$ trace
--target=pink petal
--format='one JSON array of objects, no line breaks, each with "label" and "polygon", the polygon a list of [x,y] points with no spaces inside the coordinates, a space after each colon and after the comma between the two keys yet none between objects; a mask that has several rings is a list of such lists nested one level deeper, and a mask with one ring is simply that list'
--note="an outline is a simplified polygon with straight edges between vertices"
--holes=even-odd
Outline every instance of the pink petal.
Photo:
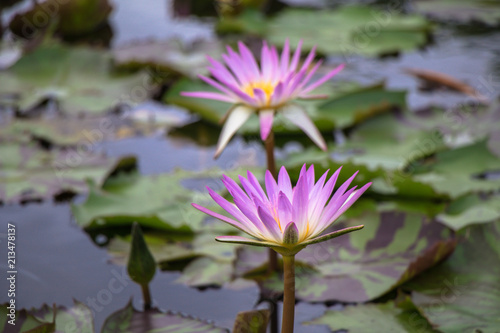
[{"label": "pink petal", "polygon": [[279,191],[276,181],[269,170],[266,170],[265,177],[265,185],[267,194],[272,206],[276,206],[278,197],[277,198]]},{"label": "pink petal", "polygon": [[254,236],[252,232],[245,226],[239,222],[227,217],[212,211],[206,208],[192,202],[192,206],[206,214],[216,218],[229,224],[250,235]]},{"label": "pink petal", "polygon": [[239,50],[244,62],[247,63],[250,70],[254,77],[254,79],[260,76],[260,73],[259,68],[254,56],[246,46],[245,44],[240,41],[238,44]]},{"label": "pink petal", "polygon": [[284,117],[291,121],[294,124],[305,132],[311,139],[311,140],[323,150],[327,150],[326,144],[323,138],[318,130],[312,121],[303,109],[303,108],[297,105],[290,104],[286,105],[280,109],[282,112]]},{"label": "pink petal", "polygon": [[290,178],[284,166],[282,166],[279,172],[278,177],[278,186],[281,191],[287,196],[289,200],[292,200],[293,194]]},{"label": "pink petal", "polygon": [[274,118],[274,110],[272,109],[265,109],[259,111],[260,125],[261,138],[264,142],[266,140],[272,129],[273,122]]},{"label": "pink petal", "polygon": [[289,71],[295,71],[297,67],[298,63],[300,59],[301,49],[303,41],[301,39],[298,44],[292,59]]},{"label": "pink petal", "polygon": [[275,219],[262,207],[258,207],[258,213],[261,220],[276,242],[281,242],[282,240],[282,233],[280,229],[280,227]]},{"label": "pink petal", "polygon": [[343,69],[345,65],[343,64],[340,65],[329,73],[324,76],[318,80],[307,87],[302,91],[302,94],[305,94],[313,90],[324,83]]},{"label": "pink petal", "polygon": [[281,74],[283,75],[288,72],[288,70],[290,54],[289,39],[287,38],[284,44],[283,50],[281,56]]},{"label": "pink petal", "polygon": [[301,236],[306,233],[308,212],[308,205],[309,201],[308,198],[307,181],[307,177],[306,177],[300,175],[296,186],[294,189],[292,203],[292,221],[296,223],[297,227],[299,230]]},{"label": "pink petal", "polygon": [[234,103],[235,99],[223,94],[212,92],[181,92],[180,94],[181,96],[199,98],[209,99],[221,101],[225,102]]},{"label": "pink petal", "polygon": [[217,158],[221,153],[231,138],[236,132],[246,121],[254,111],[254,109],[243,105],[235,107],[230,113],[222,129],[217,145],[216,151],[214,157]]}]

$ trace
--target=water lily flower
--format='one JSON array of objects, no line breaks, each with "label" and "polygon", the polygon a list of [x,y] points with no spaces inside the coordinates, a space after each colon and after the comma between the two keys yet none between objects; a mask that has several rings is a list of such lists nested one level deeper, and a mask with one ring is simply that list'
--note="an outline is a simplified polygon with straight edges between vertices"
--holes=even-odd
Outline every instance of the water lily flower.
[{"label": "water lily flower", "polygon": [[309,99],[324,98],[328,96],[311,94],[312,91],[340,72],[345,65],[340,65],[313,83],[309,83],[321,64],[321,60],[311,67],[315,56],[315,48],[313,48],[300,67],[299,63],[302,43],[300,41],[295,51],[291,56],[289,41],[287,39],[280,57],[275,46],[270,47],[264,42],[261,51],[261,59],[260,66],[248,48],[242,42],[238,43],[238,53],[227,46],[227,54],[222,55],[225,65],[209,57],[210,66],[209,70],[214,79],[200,75],[201,79],[221,92],[182,92],[181,95],[185,96],[217,100],[234,104],[224,118],[225,123],[218,141],[215,158],[220,154],[236,131],[240,128],[253,113],[258,113],[260,120],[260,131],[262,140],[266,140],[271,131],[275,113],[279,112],[287,119],[304,131],[321,149],[326,150],[326,143],[316,127],[303,108],[297,104],[292,102],[298,99]]},{"label": "water lily flower", "polygon": [[327,182],[328,171],[315,183],[314,167],[310,166],[307,170],[305,164],[301,170],[297,184],[293,188],[287,170],[283,166],[279,173],[277,183],[268,170],[265,176],[265,192],[252,172],[248,171],[247,178],[239,177],[243,189],[231,178],[224,176],[222,181],[235,202],[233,204],[208,187],[209,193],[216,203],[222,207],[232,218],[219,214],[199,205],[193,203],[194,207],[239,229],[252,237],[232,236],[220,236],[215,239],[221,242],[237,243],[269,247],[284,256],[292,256],[308,245],[324,241],[362,228],[363,226],[350,227],[322,235],[323,231],[327,229],[364,193],[371,183],[365,185],[359,189],[355,186],[348,189],[357,172],[344,183],[332,194],[341,169],[340,167]]}]

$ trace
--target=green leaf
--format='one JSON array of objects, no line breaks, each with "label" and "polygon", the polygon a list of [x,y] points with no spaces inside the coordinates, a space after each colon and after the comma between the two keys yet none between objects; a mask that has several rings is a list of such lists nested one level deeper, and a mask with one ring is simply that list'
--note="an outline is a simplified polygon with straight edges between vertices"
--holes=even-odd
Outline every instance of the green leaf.
[{"label": "green leaf", "polygon": [[422,313],[440,332],[447,333],[470,332],[495,333],[500,331],[500,241],[500,221],[483,225],[471,226],[468,230],[467,237],[460,242],[452,256],[446,261],[407,284],[405,288],[412,290],[412,300]]},{"label": "green leaf", "polygon": [[[233,272],[232,265],[236,258],[236,251],[240,248],[231,244],[223,244],[215,241],[215,237],[220,234],[204,233],[196,234],[188,239],[185,237],[175,237],[171,234],[167,235],[160,235],[156,233],[145,234],[145,240],[150,250],[155,262],[159,265],[162,270],[176,270],[183,271],[183,276],[177,281],[192,286],[221,285],[230,280]],[[111,239],[108,250],[112,258],[112,263],[124,265],[130,252],[130,242],[128,237],[124,239],[120,238]],[[203,259],[198,261],[195,259]]]},{"label": "green leaf", "polygon": [[231,281],[233,268],[232,263],[214,260],[207,257],[202,257],[194,260],[184,269],[182,274],[176,281],[190,286],[197,287],[216,285],[220,286],[227,282]]},{"label": "green leaf", "polygon": [[[78,224],[88,230],[109,227],[130,226],[135,220],[144,227],[167,231],[190,232],[213,229],[218,230],[235,230],[224,223],[219,221],[213,223],[203,223],[208,216],[192,207],[191,202],[207,207],[216,205],[203,186],[198,186],[199,190],[190,189],[188,184],[204,184],[220,191],[222,187],[220,180],[224,171],[213,169],[202,172],[192,172],[179,169],[171,173],[152,176],[141,176],[136,173],[111,177],[102,187],[92,186],[86,201],[80,204],[72,205],[72,210]],[[225,172],[229,176],[239,174],[244,168]]]},{"label": "green leaf", "polygon": [[23,202],[48,199],[66,194],[83,193],[88,191],[86,179],[101,185],[110,173],[125,164],[135,164],[135,159],[125,158],[121,160],[114,158],[107,158],[100,154],[96,154],[89,150],[85,150],[78,147],[71,149],[53,149],[48,151],[40,148],[35,144],[9,143],[1,143],[0,148],[0,155],[2,159],[0,163],[0,202]]},{"label": "green leaf", "polygon": [[178,314],[174,314],[169,312],[165,313],[155,309],[143,312],[139,312],[134,309],[130,302],[126,307],[114,313],[105,320],[101,333],[152,333],[156,332],[169,333],[193,333],[197,332],[210,333],[227,333],[228,331],[224,329],[218,328],[213,325],[206,322]]},{"label": "green leaf", "polygon": [[2,332],[23,332],[38,333],[61,332],[71,332],[94,333],[94,325],[92,311],[84,304],[75,300],[73,307],[67,308],[62,306],[52,307],[45,305],[38,309],[24,310],[17,311],[16,316],[16,325],[14,326],[4,322],[7,317],[6,306],[2,305],[0,311],[1,316],[0,321],[0,328],[3,328]]},{"label": "green leaf", "polygon": [[[380,297],[408,280],[433,266],[450,254],[454,250],[455,242],[449,231],[441,225],[427,218],[424,214],[411,211],[396,210],[379,207],[378,212],[368,210],[356,217],[349,219],[349,225],[365,224],[363,229],[332,240],[307,247],[295,256],[297,260],[314,268],[312,269],[297,270],[297,298],[310,302],[336,301],[349,302],[365,302]],[[282,281],[276,277],[265,282],[264,286],[278,292],[282,291]]]},{"label": "green leaf", "polygon": [[146,99],[154,89],[154,85],[148,81],[148,74],[141,72],[129,75],[114,73],[112,69],[110,55],[104,51],[83,47],[70,47],[52,42],[39,46],[34,52],[25,55],[14,65],[6,71],[0,73],[0,104],[11,104],[11,100],[14,99],[14,105],[26,110],[38,105],[48,99],[55,99],[63,111],[69,113],[78,113],[82,112],[97,113],[108,111],[122,103],[139,103]]},{"label": "green leaf", "polygon": [[304,324],[307,325],[326,325],[333,331],[345,330],[351,333],[372,333],[375,329],[377,332],[398,333],[404,332],[411,333],[437,333],[437,331],[433,330],[427,321],[416,311],[399,309],[392,301],[387,303],[365,304],[354,306],[348,306],[342,311],[327,310],[322,316]]},{"label": "green leaf", "polygon": [[269,22],[267,37],[270,42],[281,47],[288,37],[292,46],[298,45],[299,40],[303,40],[304,49],[309,50],[316,45],[318,51],[324,54],[340,54],[348,57],[354,54],[360,54],[368,56],[373,56],[411,50],[425,45],[431,26],[422,16],[414,15],[401,15],[397,10],[389,11],[379,11],[367,6],[344,6],[334,10],[285,9]]},{"label": "green leaf", "polygon": [[37,3],[26,12],[16,15],[9,24],[9,28],[16,34],[24,39],[31,39],[35,37],[36,33],[41,31],[51,22],[55,22],[58,33],[66,37],[71,37],[84,35],[92,32],[103,26],[107,21],[109,15],[113,8],[107,0],[75,0],[69,1],[49,0],[42,3]]},{"label": "green leaf", "polygon": [[133,281],[141,285],[147,285],[153,278],[156,272],[156,263],[145,241],[139,224],[135,222],[132,228],[132,240],[131,249],[127,266],[127,270],[129,275]]},{"label": "green leaf", "polygon": [[[115,115],[81,117],[77,116],[71,116],[52,118],[48,118],[16,119],[5,125],[0,127],[0,140],[29,142],[31,139],[58,146],[78,146],[81,150],[94,148],[100,142],[106,140],[121,139],[133,137],[150,135],[164,129],[184,124],[183,119],[179,116],[165,113],[165,115],[161,121],[145,121],[141,119],[136,119]],[[149,115],[153,116],[149,109],[145,107],[136,111],[137,118]]]},{"label": "green leaf", "polygon": [[[44,321],[36,317],[30,312],[24,309],[15,311],[11,314],[9,306],[13,307],[17,306],[9,303],[1,304],[0,311],[0,328],[2,332],[9,332],[16,333],[20,332],[41,333],[50,333],[55,332],[55,325],[52,318],[50,321]],[[49,308],[45,304],[44,308]]]},{"label": "green leaf", "polygon": [[450,228],[457,231],[470,225],[486,223],[492,222],[500,220],[500,196],[494,196],[482,201],[478,195],[469,195],[458,199],[451,203],[450,206],[446,212],[438,215],[437,220]]},{"label": "green leaf", "polygon": [[188,46],[184,46],[182,41],[173,39],[165,41],[148,41],[138,42],[119,47],[113,50],[113,55],[115,63],[118,67],[127,69],[148,68],[152,68],[162,77],[170,74],[187,76],[191,78],[196,78],[199,74],[206,75],[210,72],[206,68],[210,65],[206,57],[208,55],[215,59],[219,58],[222,51],[220,44],[215,41],[197,41]]},{"label": "green leaf", "polygon": [[480,22],[490,25],[495,26],[500,23],[500,7],[498,2],[489,0],[432,0],[434,1],[417,0],[414,5],[417,11],[436,19],[448,22],[451,20],[460,23],[471,23],[469,24]]},{"label": "green leaf", "polygon": [[395,91],[389,91],[384,88],[384,84],[378,84],[370,86],[364,87],[346,94],[329,100],[318,106],[316,117],[319,121],[323,122],[328,121],[333,122],[334,128],[345,128],[359,123],[378,114],[384,113],[392,109],[397,108],[404,109],[406,106],[406,91],[401,90]]},{"label": "green leaf", "polygon": [[238,313],[235,321],[232,333],[266,333],[270,314],[269,310],[263,309],[265,310],[256,310],[241,312]]},{"label": "green leaf", "polygon": [[452,150],[448,150],[437,153],[432,164],[416,167],[416,174],[413,179],[430,186],[438,193],[445,194],[453,198],[457,198],[466,194],[473,193],[489,193],[494,191],[500,189],[500,179],[490,179],[487,173],[500,171],[500,159],[491,153],[485,141],[481,141],[471,145]]}]

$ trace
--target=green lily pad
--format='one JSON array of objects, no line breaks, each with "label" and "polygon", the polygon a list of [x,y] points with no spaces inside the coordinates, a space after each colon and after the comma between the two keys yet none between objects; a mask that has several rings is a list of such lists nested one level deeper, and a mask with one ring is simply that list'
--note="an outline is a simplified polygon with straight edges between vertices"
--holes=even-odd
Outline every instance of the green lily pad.
[{"label": "green lily pad", "polygon": [[347,307],[341,311],[328,310],[320,317],[305,323],[305,325],[326,325],[333,331],[345,330],[351,333],[369,333],[374,332],[375,326],[377,331],[391,333],[400,333],[404,332],[411,333],[437,333],[418,312],[399,308],[392,301],[387,303],[367,304]]},{"label": "green lily pad", "polygon": [[183,271],[181,276],[175,281],[194,287],[199,287],[215,285],[216,286],[221,286],[225,283],[231,281],[233,269],[233,266],[231,262],[222,262],[206,257],[196,259],[190,263],[188,265]]},{"label": "green lily pad", "polygon": [[102,184],[109,174],[118,168],[135,163],[134,159],[126,158],[122,159],[110,158],[94,153],[90,150],[74,149],[58,149],[46,150],[39,148],[36,144],[8,143],[0,144],[0,155],[2,159],[0,163],[0,202],[23,202],[49,199],[65,194],[86,193],[88,189],[86,179],[98,184]]},{"label": "green lily pad", "polygon": [[493,196],[483,201],[478,195],[469,195],[453,201],[446,212],[438,215],[437,220],[450,228],[457,231],[470,225],[494,222],[500,220],[500,196]]},{"label": "green lily pad", "polygon": [[[15,311],[11,313],[8,307],[13,306],[9,303],[1,304],[0,313],[0,329],[4,332],[20,333],[24,332],[28,332],[31,330],[36,330],[33,332],[55,332],[55,325],[52,318],[49,322],[45,322],[35,316],[24,309]],[[46,305],[45,308],[49,308]]]},{"label": "green lily pad", "polygon": [[[179,117],[172,116],[160,122],[149,122],[116,115],[96,116],[81,117],[69,115],[55,118],[15,119],[9,123],[0,127],[0,139],[28,142],[32,139],[37,140],[59,146],[80,146],[82,150],[93,146],[98,143],[106,140],[121,139],[132,137],[150,135],[159,131],[186,123]],[[147,109],[137,110],[147,113]]]},{"label": "green lily pad", "polygon": [[417,11],[424,14],[428,15],[429,17],[444,21],[454,21],[460,23],[468,23],[481,22],[485,24],[494,26],[500,24],[500,6],[498,2],[489,0],[435,0],[431,1],[421,0],[417,0],[414,4]]},{"label": "green lily pad", "polygon": [[[214,285],[221,286],[230,280],[233,272],[232,265],[236,258],[236,251],[241,247],[230,244],[223,244],[215,241],[215,237],[222,233],[203,233],[195,234],[195,235],[186,239],[186,237],[176,237],[172,235],[145,234],[145,239],[152,254],[159,267],[164,270],[181,270],[183,272],[177,282],[185,284],[193,287],[210,286]],[[125,265],[130,251],[130,237],[123,238],[115,238],[111,240],[108,246],[108,251],[112,258],[112,263]]]},{"label": "green lily pad", "polygon": [[500,158],[491,153],[485,141],[481,141],[471,145],[452,150],[448,150],[437,153],[434,158],[434,163],[427,165],[423,165],[416,168],[416,173],[413,178],[417,181],[429,185],[438,193],[446,194],[454,199],[469,193],[488,193],[500,189],[500,179],[491,178],[487,173],[500,171]]},{"label": "green lily pad", "polygon": [[344,6],[334,10],[286,9],[279,13],[269,24],[266,36],[271,43],[282,46],[288,37],[292,46],[297,44],[299,40],[303,40],[305,49],[309,50],[316,45],[318,51],[324,54],[339,54],[347,57],[353,54],[372,56],[396,53],[402,51],[412,50],[426,44],[428,34],[432,28],[430,24],[424,17],[416,15],[403,15],[396,11],[380,11],[368,6]]},{"label": "green lily pad", "polygon": [[174,333],[188,332],[219,333],[227,333],[228,330],[215,327],[214,325],[200,320],[178,314],[174,314],[170,312],[162,312],[156,309],[143,312],[136,311],[130,302],[126,307],[114,313],[109,317],[106,320],[100,333],[151,333],[155,332]]},{"label": "green lily pad", "polygon": [[[84,203],[72,205],[72,212],[78,224],[88,230],[93,229],[123,226],[129,226],[135,221],[139,222],[142,226],[161,230],[191,233],[203,229],[227,230],[224,223],[203,223],[207,216],[191,206],[193,202],[205,206],[215,206],[214,202],[203,188],[196,190],[188,189],[188,182],[210,185],[215,190],[221,190],[223,184],[219,181],[223,174],[221,170],[212,169],[204,172],[194,172],[178,170],[169,174],[150,176],[141,176],[135,172],[125,175],[115,176],[107,180],[102,187],[98,186],[91,186],[89,195]],[[225,172],[228,176],[237,174],[241,169]]]},{"label": "green lily pad", "polygon": [[[449,230],[441,225],[427,218],[424,214],[408,211],[383,210],[379,212],[367,210],[358,217],[349,218],[349,225],[365,225],[364,229],[336,239],[305,248],[297,256],[297,260],[311,266],[313,270],[309,269],[297,270],[296,286],[298,298],[310,302],[336,301],[349,302],[365,302],[380,297],[415,276],[435,265],[449,255],[455,247],[455,241]],[[264,282],[264,287],[280,292],[283,288],[281,279],[276,276]]]},{"label": "green lily pad", "polygon": [[60,109],[68,113],[78,113],[82,112],[95,113],[102,113],[118,106],[122,103],[138,103],[144,101],[151,94],[155,87],[149,80],[148,75],[143,72],[128,75],[113,72],[111,64],[111,57],[107,52],[86,47],[69,47],[53,42],[49,42],[40,46],[33,52],[25,55],[15,64],[6,71],[0,73],[0,104],[13,104],[23,110],[30,109],[48,99],[55,99],[59,104]]},{"label": "green lily pad", "polygon": [[217,59],[223,51],[220,44],[216,41],[198,41],[186,46],[179,40],[168,40],[166,41],[149,41],[139,42],[128,45],[122,46],[113,50],[113,56],[115,63],[118,67],[130,69],[145,68],[151,68],[158,72],[163,76],[168,74],[181,75],[196,78],[199,74],[208,75],[207,67],[210,65],[206,57],[207,55]]},{"label": "green lily pad", "polygon": [[[406,91],[390,91],[385,89],[383,82],[367,87],[362,87],[351,85],[347,91],[334,91],[325,86],[321,88],[321,93],[333,96],[327,100],[308,101],[300,102],[307,110],[309,115],[320,131],[330,131],[336,128],[343,128],[352,126],[378,114],[390,111],[395,108],[406,108]],[[203,120],[220,127],[220,121],[231,106],[231,104],[218,101],[180,96],[181,91],[217,91],[212,87],[200,81],[192,81],[184,79],[176,83],[164,96],[164,100],[168,103],[183,107],[201,116]],[[291,125],[278,115],[273,129],[276,133],[301,133],[299,129]],[[252,117],[243,125],[241,132],[249,134],[258,133],[260,129],[258,117]]]},{"label": "green lily pad", "polygon": [[34,6],[25,12],[16,15],[9,24],[9,29],[19,36],[24,39],[31,39],[50,25],[54,24],[57,32],[65,37],[71,37],[84,35],[96,30],[105,24],[113,8],[107,0],[75,0],[69,1],[49,0],[42,3],[34,3]]},{"label": "green lily pad", "polygon": [[84,304],[75,300],[73,306],[69,308],[61,306],[50,307],[44,304],[40,309],[22,310],[16,312],[16,324],[12,325],[4,322],[5,318],[9,318],[6,314],[6,307],[2,305],[0,312],[3,316],[0,320],[0,326],[4,332],[34,332],[38,333],[53,332],[70,332],[75,331],[83,333],[94,333],[94,325],[92,311]]},{"label": "green lily pad", "polygon": [[419,310],[440,332],[447,333],[470,332],[495,333],[500,331],[500,241],[500,221],[483,225],[469,227],[467,237],[459,243],[453,255],[446,261],[407,284],[406,288],[412,290],[412,300]]}]

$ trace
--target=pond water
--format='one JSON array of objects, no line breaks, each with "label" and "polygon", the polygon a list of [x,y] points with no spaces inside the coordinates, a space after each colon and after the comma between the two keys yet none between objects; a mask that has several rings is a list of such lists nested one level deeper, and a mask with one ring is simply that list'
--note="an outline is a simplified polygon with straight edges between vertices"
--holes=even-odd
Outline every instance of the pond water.
[{"label": "pond water", "polygon": [[[133,297],[135,307],[140,308],[141,297],[140,288],[129,280],[122,266],[111,264],[108,252],[94,243],[91,237],[74,224],[69,203],[42,202],[23,205],[7,205],[0,207],[2,225],[8,222],[17,225],[18,294],[16,300],[19,308],[38,307],[45,303],[71,306],[73,298],[91,305],[94,299],[95,326],[98,332],[108,314],[121,308]],[[353,56],[347,59],[347,68],[337,77],[341,80],[354,78],[361,83],[371,83],[386,80],[389,88],[409,90],[408,103],[411,109],[421,108],[431,104],[450,106],[470,99],[462,95],[445,91],[419,92],[417,80],[401,71],[406,67],[431,69],[452,75],[467,82],[486,96],[494,96],[500,89],[500,32],[470,33],[451,27],[437,31],[434,43],[422,50],[382,59],[371,59]],[[259,140],[245,140],[237,136],[218,160],[213,161],[214,146],[200,146],[186,134],[145,137],[103,142],[96,148],[111,156],[136,155],[140,172],[144,174],[158,174],[179,168],[199,170],[215,166],[226,169],[236,160],[246,159],[257,165],[264,165],[264,151]],[[135,40],[151,38],[162,39],[178,37],[188,42],[197,38],[214,38],[213,23],[209,19],[173,18],[169,1],[149,0],[113,0],[115,9],[110,18],[114,34],[112,46],[122,45]],[[160,308],[186,313],[204,319],[212,319],[218,326],[230,328],[237,313],[254,307],[259,298],[258,288],[254,286],[238,290],[214,289],[199,290],[175,283],[180,273],[158,272],[151,284],[151,291],[155,305]],[[314,318],[322,314],[326,306],[301,303],[297,305],[296,323]],[[279,158],[300,148],[300,144],[291,143],[278,153]],[[296,332],[329,332],[325,327],[298,327]],[[2,14],[5,21],[18,9],[26,5],[27,1]],[[119,291],[109,293],[110,283],[118,286]],[[1,279],[0,290],[7,290],[6,280]],[[2,272],[7,270],[5,260],[1,259],[0,266]],[[0,304],[8,301],[3,291],[0,295]],[[0,250],[0,258],[7,256],[3,245]],[[328,60],[336,64],[341,57],[333,57]],[[0,230],[2,240],[6,238],[5,230]],[[81,201],[84,197],[76,197],[76,202]]]}]

